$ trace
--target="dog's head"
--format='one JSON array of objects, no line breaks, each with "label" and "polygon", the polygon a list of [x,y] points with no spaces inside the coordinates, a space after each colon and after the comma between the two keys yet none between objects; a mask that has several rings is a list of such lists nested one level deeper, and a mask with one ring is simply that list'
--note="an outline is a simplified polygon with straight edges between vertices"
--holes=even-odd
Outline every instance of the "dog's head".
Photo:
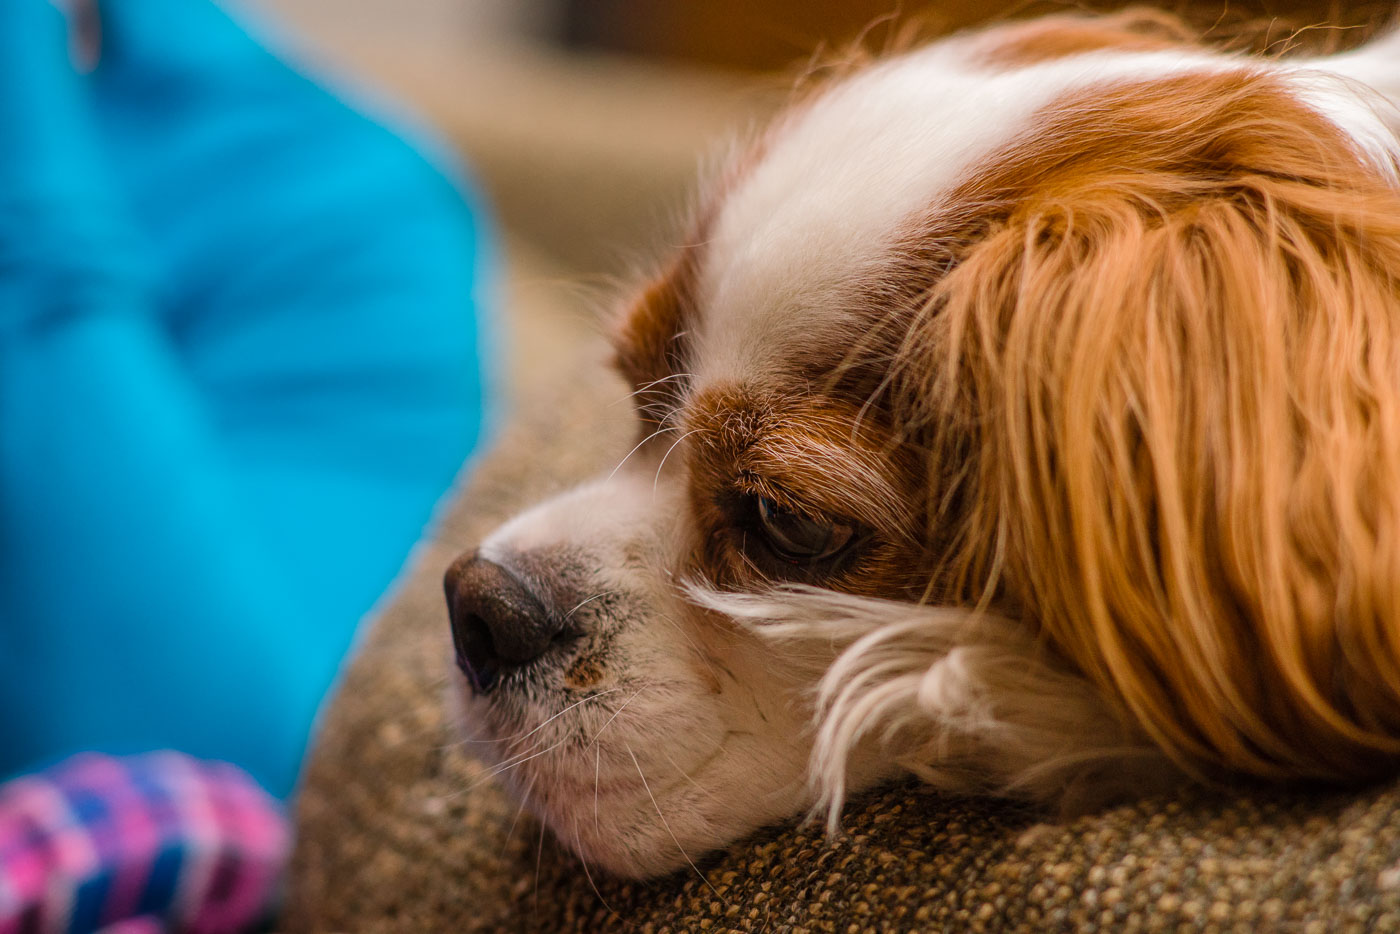
[{"label": "dog's head", "polygon": [[517,517],[447,572],[464,724],[522,801],[586,860],[632,876],[668,869],[757,827],[909,770],[941,786],[1085,803],[1192,775],[1361,779],[1393,769],[1400,758],[1400,199],[1397,194],[1400,40],[1325,60],[1267,61],[1220,55],[1120,21],[1058,19],[964,35],[872,64],[803,98],[736,158],[702,201],[690,239],[628,309],[616,333],[617,365],[633,386],[639,442],[611,473]]}]

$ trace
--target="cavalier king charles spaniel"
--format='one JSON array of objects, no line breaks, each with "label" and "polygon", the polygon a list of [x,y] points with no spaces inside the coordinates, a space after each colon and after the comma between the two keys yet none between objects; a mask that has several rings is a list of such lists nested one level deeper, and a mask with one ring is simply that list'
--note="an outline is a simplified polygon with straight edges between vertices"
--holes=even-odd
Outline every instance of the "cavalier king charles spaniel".
[{"label": "cavalier king charles spaniel", "polygon": [[512,519],[446,573],[461,719],[523,803],[588,863],[636,878],[674,869],[767,823],[815,810],[834,822],[847,795],[909,772],[947,791],[1013,796],[1075,811],[1191,781],[1357,783],[1400,774],[1400,33],[1330,58],[1257,58],[1214,51],[1183,39],[1163,17],[1064,18],[996,26],[862,64],[804,94],[726,164],[700,199],[684,244],[619,317],[615,364],[632,385],[640,438],[616,470]]}]

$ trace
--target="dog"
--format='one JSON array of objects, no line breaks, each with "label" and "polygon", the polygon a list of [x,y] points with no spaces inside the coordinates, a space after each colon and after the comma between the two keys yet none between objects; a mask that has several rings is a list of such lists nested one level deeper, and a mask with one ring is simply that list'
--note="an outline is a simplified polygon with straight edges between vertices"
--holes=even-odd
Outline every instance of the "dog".
[{"label": "dog", "polygon": [[803,93],[706,185],[684,242],[618,315],[615,364],[634,389],[637,445],[610,473],[520,514],[454,563],[444,578],[457,665],[454,705],[466,730],[518,799],[588,864],[631,878],[671,871],[764,825],[812,811],[835,823],[848,795],[910,773],[949,792],[1014,796],[1072,812],[1194,781],[1353,784],[1400,774],[1400,34],[1325,58],[1252,57],[1204,48],[1162,16],[1134,14],[1002,24],[868,62]]}]

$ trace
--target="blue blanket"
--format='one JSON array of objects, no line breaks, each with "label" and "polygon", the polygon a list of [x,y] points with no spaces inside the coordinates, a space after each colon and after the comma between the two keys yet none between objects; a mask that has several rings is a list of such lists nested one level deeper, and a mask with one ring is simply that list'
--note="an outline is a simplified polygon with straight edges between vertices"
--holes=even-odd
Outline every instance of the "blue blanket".
[{"label": "blue blanket", "polygon": [[316,710],[359,621],[386,589],[477,440],[484,400],[479,352],[481,309],[490,304],[489,247],[463,185],[420,133],[412,144],[292,69],[207,0],[102,0],[97,67],[75,66],[69,22],[48,0],[0,0],[0,779],[85,750],[124,754],[166,747],[239,764],[278,796],[290,793]]}]

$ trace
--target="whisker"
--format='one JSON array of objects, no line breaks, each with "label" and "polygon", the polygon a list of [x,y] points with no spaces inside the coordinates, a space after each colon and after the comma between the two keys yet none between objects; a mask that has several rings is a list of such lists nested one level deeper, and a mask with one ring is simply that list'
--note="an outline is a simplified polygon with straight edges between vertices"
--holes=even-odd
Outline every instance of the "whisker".
[{"label": "whisker", "polygon": [[477,744],[494,744],[516,742],[522,742],[562,715],[590,700],[623,690],[619,687],[595,693],[584,697],[557,712],[528,732],[522,735],[518,733],[507,737],[491,739],[467,739],[463,742]]},{"label": "whisker", "polygon": [[[531,760],[543,755],[569,742],[571,737],[567,735],[556,742],[543,749],[537,745],[509,757],[503,762],[491,768],[486,774],[453,795],[457,797],[470,792],[486,782]],[[551,721],[586,702],[623,689],[619,687],[585,697],[555,714],[522,739],[532,735]],[[614,718],[632,698],[628,699],[613,715]]]},{"label": "whisker", "polygon": [[599,795],[601,764],[601,747],[595,746],[595,790],[594,805],[595,833],[601,835],[599,813]]},{"label": "whisker", "polygon": [[584,870],[586,878],[599,900],[610,913],[616,915],[617,913],[602,895],[592,876],[587,863],[587,859],[583,856],[580,836],[577,823],[577,818],[575,817],[574,824],[576,847],[575,852]]},{"label": "whisker", "polygon": [[669,754],[665,751],[664,747],[658,747],[660,752],[669,764],[690,784],[703,795],[714,800],[717,796],[714,790],[704,788],[687,772],[679,766]]},{"label": "whisker", "polygon": [[595,746],[602,734],[625,708],[633,700],[645,689],[650,686],[650,683],[645,683],[624,702],[619,707],[595,734],[589,745]]},{"label": "whisker", "polygon": [[[453,798],[469,793],[484,783],[520,766],[527,762],[540,757],[569,742],[572,737],[566,736],[542,750],[536,746],[510,757],[464,788],[454,793]],[[652,686],[652,682],[645,682],[625,701],[612,714],[590,741],[588,745],[596,745],[602,734],[628,705],[647,688]],[[620,687],[584,698],[573,706],[624,689]]]},{"label": "whisker", "polygon": [[529,785],[526,790],[521,796],[520,802],[507,834],[501,853],[501,858],[504,860],[505,855],[511,841],[519,819],[524,809],[529,796],[533,791],[534,786],[537,776],[532,776]]},{"label": "whisker", "polygon": [[667,432],[680,430],[680,427],[659,427],[654,431],[645,437],[634,446],[619,462],[608,476],[606,480],[611,480],[630,458],[634,454],[659,434]]},{"label": "whisker", "polygon": [[694,378],[694,374],[686,373],[677,373],[643,384],[627,395],[608,404],[610,407],[627,401],[642,393],[654,391],[656,386],[675,380],[690,379]]},{"label": "whisker", "polygon": [[661,810],[655,797],[652,792],[633,750],[628,744],[627,749],[642,782],[664,827],[689,865],[696,874],[721,902],[728,905],[728,901],[722,896],[705,875],[700,872],[693,861],[682,847]]},{"label": "whisker", "polygon": [[657,486],[659,485],[659,477],[665,463],[669,456],[675,449],[679,445],[687,438],[695,434],[709,430],[701,428],[696,428],[687,432],[673,442],[666,452],[658,466],[654,480],[653,493],[655,495]]},{"label": "whisker", "polygon": [[569,738],[565,737],[546,748],[528,755],[521,753],[494,767],[483,776],[456,792],[452,797],[459,797],[469,793],[488,781],[497,777],[527,762],[546,754],[556,748],[567,743]]},{"label": "whisker", "polygon": [[621,593],[622,590],[613,590],[597,593],[583,600],[565,614],[564,619],[566,622],[582,607],[595,600],[605,597]]},{"label": "whisker", "polygon": [[533,899],[533,909],[535,916],[537,922],[538,920],[538,906],[539,884],[541,872],[542,855],[546,824],[541,820],[538,842],[537,856],[535,866],[535,881]]}]

